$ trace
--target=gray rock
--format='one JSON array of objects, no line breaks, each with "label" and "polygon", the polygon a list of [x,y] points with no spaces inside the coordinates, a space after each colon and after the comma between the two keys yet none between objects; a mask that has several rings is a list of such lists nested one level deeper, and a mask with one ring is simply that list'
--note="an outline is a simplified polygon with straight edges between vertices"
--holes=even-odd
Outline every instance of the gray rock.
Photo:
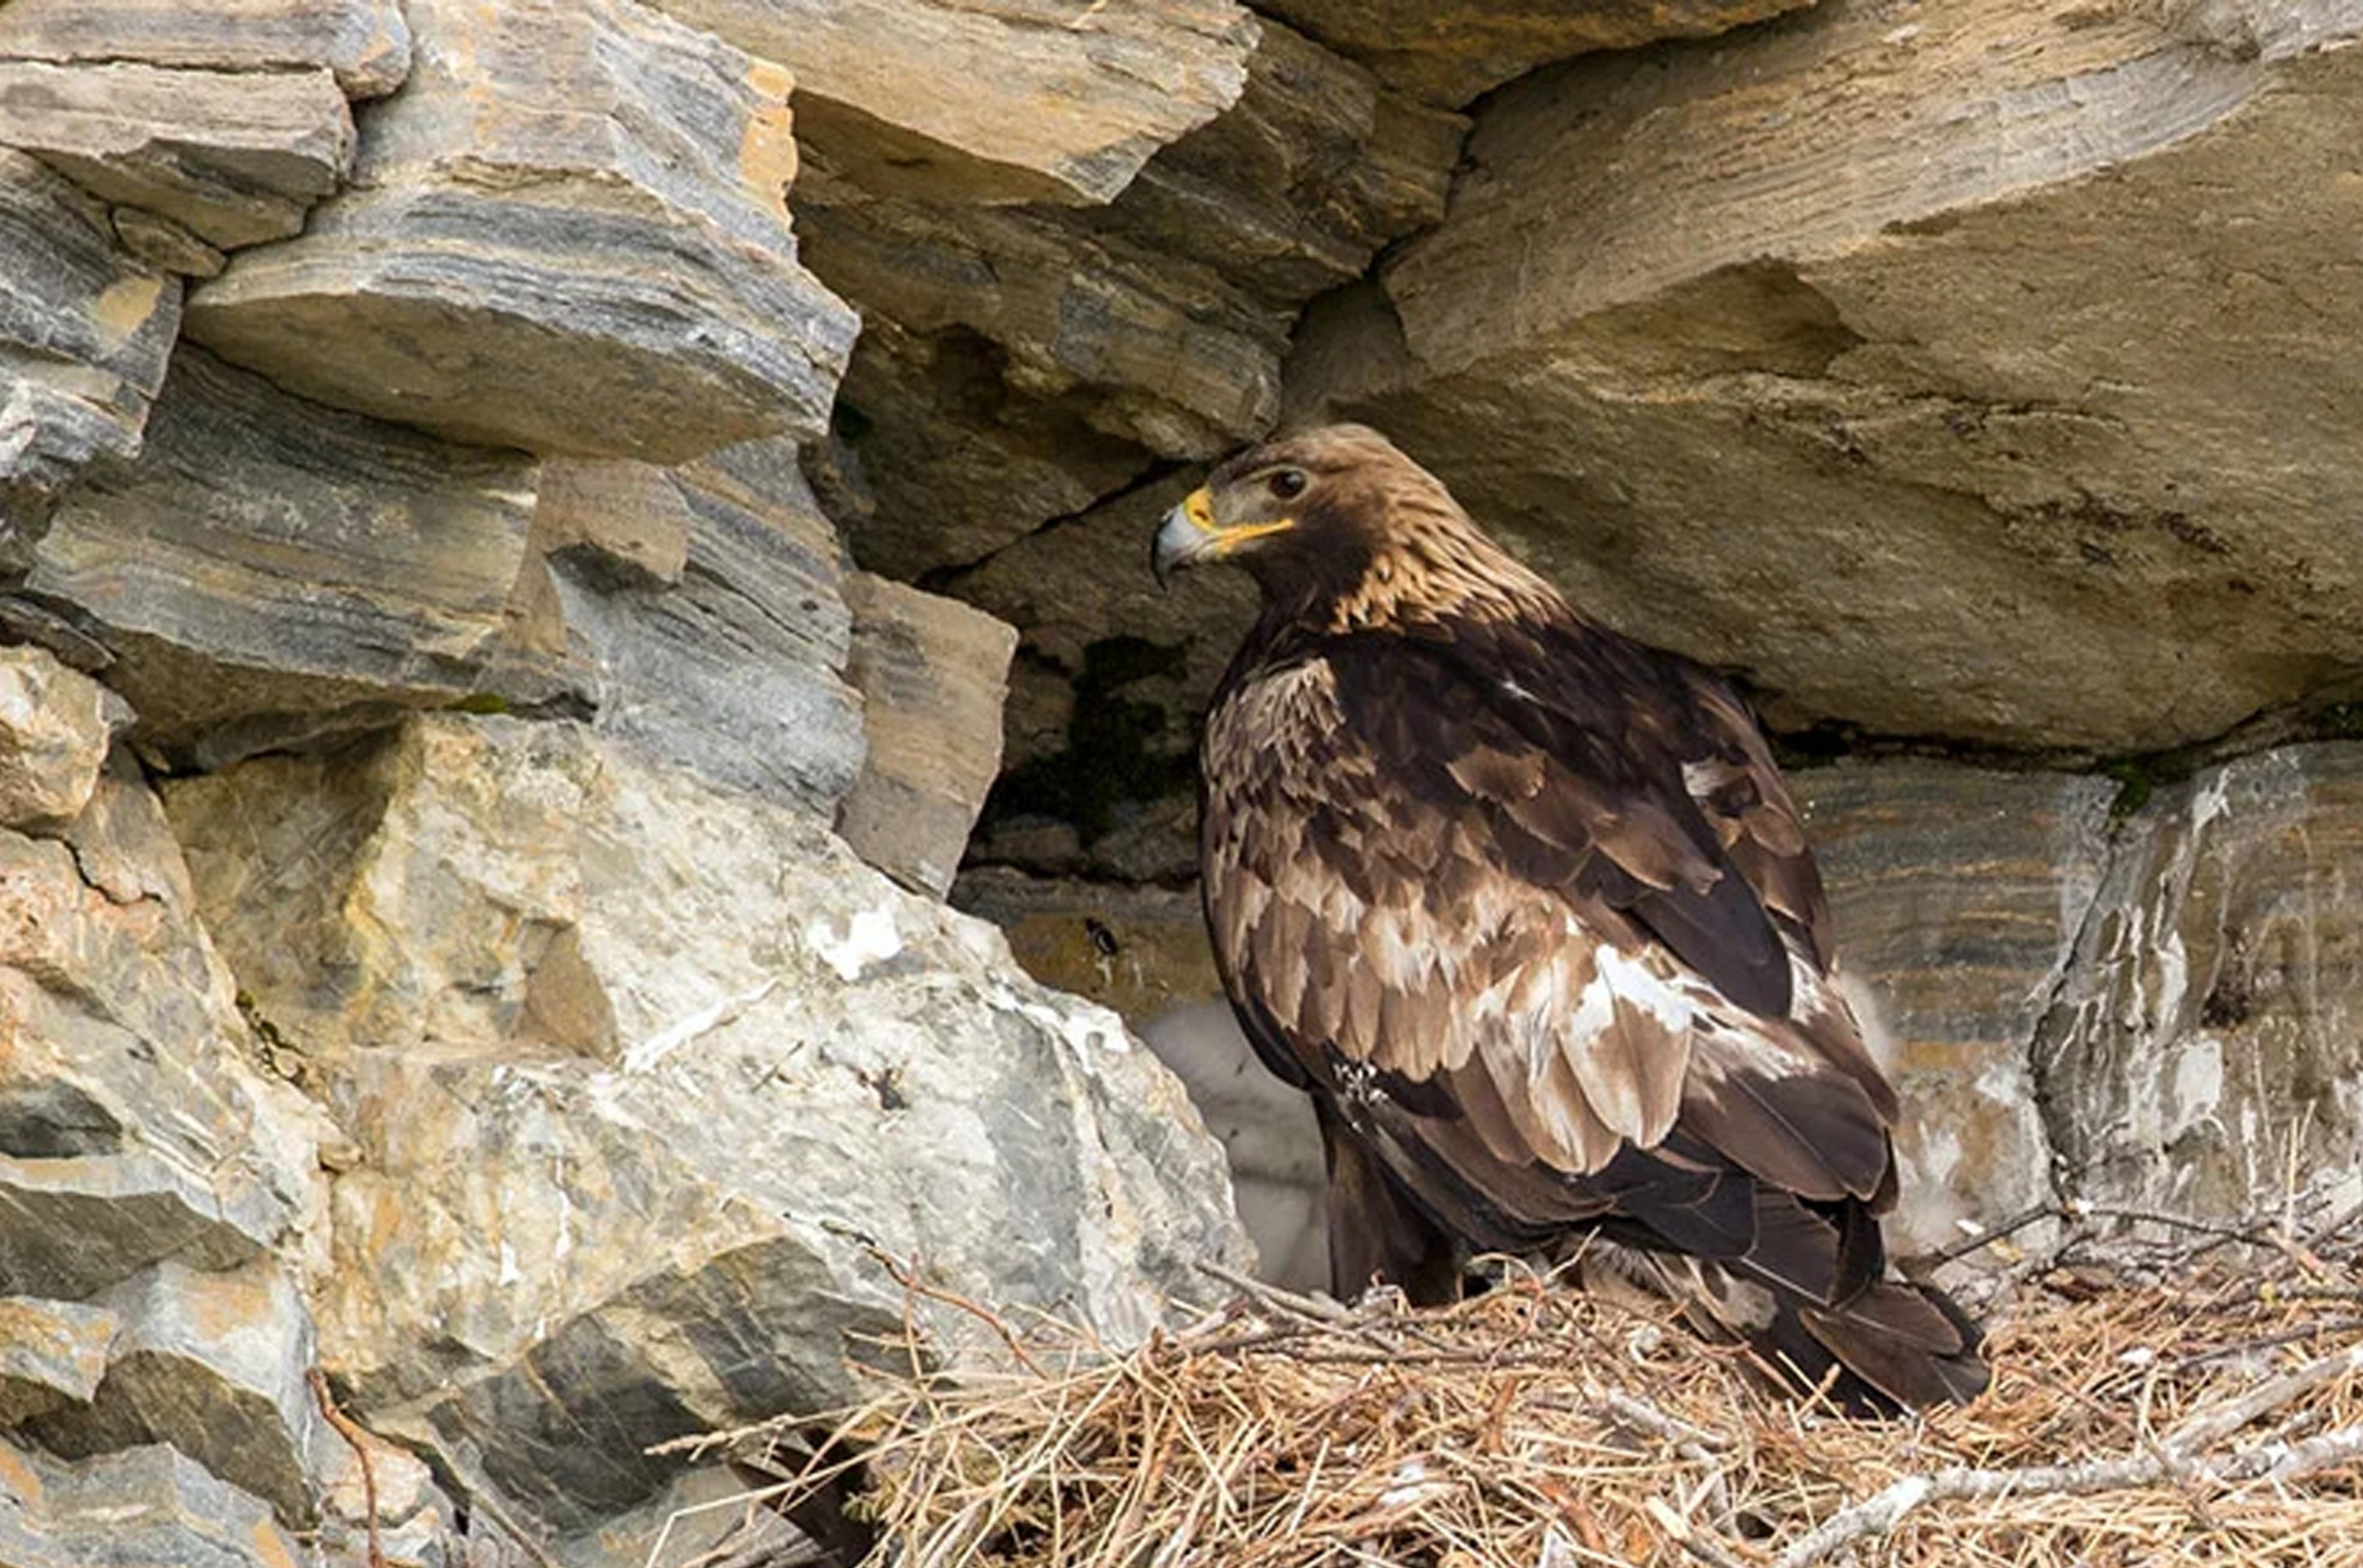
[{"label": "gray rock", "polygon": [[198,1268],[231,1268],[275,1244],[317,1204],[313,1130],[290,1102],[294,1092],[248,1067],[232,983],[195,920],[183,866],[144,787],[118,763],[61,843],[0,832],[0,1033],[13,1043],[0,1069],[0,1293],[85,1298],[169,1256]]},{"label": "gray rock", "polygon": [[[1220,1156],[1177,1086],[1104,1010],[1042,990],[1018,974],[992,929],[901,891],[854,859],[815,818],[655,769],[572,725],[438,716],[411,721],[384,752],[334,770],[325,759],[268,758],[172,785],[168,799],[212,922],[264,1015],[315,1053],[327,1097],[358,1147],[334,1191],[336,1254],[317,1290],[322,1359],[374,1428],[430,1447],[469,1485],[492,1487],[562,1533],[586,1529],[652,1496],[678,1464],[643,1451],[662,1437],[849,1397],[849,1333],[898,1335],[907,1308],[953,1365],[971,1365],[998,1343],[972,1320],[905,1297],[878,1260],[881,1253],[962,1294],[1062,1313],[1119,1344],[1145,1333],[1174,1297],[1199,1294],[1196,1258],[1245,1259]],[[240,889],[283,889],[267,905]]]},{"label": "gray rock", "polygon": [[173,70],[130,62],[56,65],[38,61],[12,61],[0,54],[0,143],[29,151],[104,199],[160,213],[214,247],[224,249],[296,235],[311,204],[335,189],[351,164],[356,137],[345,96],[327,71],[230,74],[210,70]]},{"label": "gray rock", "polygon": [[15,1568],[286,1568],[304,1560],[296,1541],[262,1504],[164,1444],[150,1445],[68,1463],[0,1440],[0,1559]]},{"label": "gray rock", "polygon": [[161,382],[180,321],[181,282],[136,261],[116,241],[104,204],[31,157],[0,146],[0,566],[20,569],[27,541],[38,536],[48,499],[89,461],[101,455],[128,456],[138,449],[149,406]]},{"label": "gray rock", "polygon": [[348,98],[379,97],[398,86],[408,68],[409,35],[399,0],[216,0],[201,6],[176,0],[12,0],[0,13],[0,59],[39,60],[61,64],[99,64],[135,61],[153,66],[253,75],[325,68],[332,72]]},{"label": "gray rock", "polygon": [[862,775],[838,808],[837,831],[859,855],[907,887],[940,897],[949,889],[976,817],[999,769],[1006,671],[1017,637],[1013,628],[966,605],[865,573],[854,573],[845,586],[855,625],[846,674],[864,698],[863,727],[868,747]]},{"label": "gray rock", "polygon": [[100,1383],[117,1319],[103,1306],[20,1297],[0,1297],[0,1430],[14,1430],[30,1419],[71,1402],[88,1403]]},{"label": "gray rock", "polygon": [[2297,700],[2363,660],[2363,568],[2341,521],[2363,503],[2343,450],[2363,328],[2363,279],[2343,264],[2363,195],[2335,176],[2363,129],[2363,51],[2335,47],[2363,28],[2348,8],[2261,3],[2239,8],[2250,42],[2232,48],[2190,20],[2215,8],[2117,9],[2097,27],[2029,1],[1944,15],[1860,0],[1820,5],[1749,39],[1578,62],[1503,89],[1483,106],[1449,217],[1383,271],[1398,324],[1363,322],[1326,353],[1349,371],[1332,396],[1300,379],[1295,401],[1385,427],[1608,622],[1752,675],[1783,728],[1831,718],[1881,732],[2106,754],[2211,738],[2264,708]]},{"label": "gray rock", "polygon": [[1025,0],[660,0],[660,9],[796,72],[800,135],[873,191],[991,204],[1024,201],[1099,204],[1117,195],[1151,155],[1237,100],[1259,27],[1251,12],[1229,0],[1118,0],[1083,11]]},{"label": "gray rock", "polygon": [[794,445],[778,438],[730,447],[675,470],[639,469],[622,510],[636,516],[638,504],[681,532],[679,581],[669,588],[648,578],[670,567],[654,549],[624,567],[614,545],[558,544],[549,569],[553,613],[564,646],[560,685],[582,692],[600,731],[704,778],[794,805],[832,811],[860,774],[864,747],[860,698],[840,676],[849,654],[851,617],[840,596],[840,546],[799,471]]},{"label": "gray rock", "polygon": [[415,59],[405,91],[375,112],[352,187],[319,209],[300,238],[242,256],[192,295],[187,329],[196,340],[304,396],[480,444],[673,463],[759,435],[819,432],[857,325],[850,312],[797,264],[782,190],[796,171],[783,71],[622,0],[513,0],[491,8],[446,0],[412,0]]},{"label": "gray rock", "polygon": [[1900,758],[1805,769],[1790,775],[1829,890],[1847,990],[1874,1047],[1896,1081],[1904,1109],[1896,1138],[1903,1196],[1887,1228],[1891,1247],[1906,1253],[1928,1252],[1962,1240],[1967,1227],[1994,1225],[2034,1205],[2055,1200],[2053,1151],[2030,1055],[2036,1030],[2069,977],[2107,862],[2113,780],[2058,773],[2000,773],[1952,763]]},{"label": "gray rock", "polygon": [[61,827],[79,816],[94,794],[111,744],[112,720],[105,690],[87,678],[59,664],[50,655],[37,648],[0,647],[0,826],[22,830]]},{"label": "gray rock", "polygon": [[2352,887],[2363,863],[2363,745],[2333,743],[2266,752],[2210,769],[2164,790],[2127,822],[2077,943],[2076,961],[2036,1043],[2036,1059],[2048,1121],[2071,1187],[2091,1199],[2199,1215],[2246,1216],[2287,1190],[2291,1176],[2363,1170],[2363,951]]},{"label": "gray rock", "polygon": [[276,1262],[266,1256],[229,1273],[200,1272],[173,1262],[162,1263],[113,1287],[96,1300],[117,1322],[105,1376],[87,1403],[60,1409],[29,1424],[28,1433],[65,1458],[84,1458],[155,1442],[164,1442],[214,1474],[270,1504],[283,1522],[300,1529],[316,1518],[306,1460],[319,1417],[305,1378],[313,1356],[310,1323],[302,1297]]},{"label": "gray rock", "polygon": [[94,475],[62,504],[37,551],[28,590],[68,606],[112,657],[106,678],[140,712],[139,743],[175,759],[209,765],[353,720],[382,722],[386,708],[449,701],[483,688],[505,631],[505,610],[527,558],[534,469],[520,455],[451,447],[411,432],[299,401],[195,349],[180,352],[141,458]]}]

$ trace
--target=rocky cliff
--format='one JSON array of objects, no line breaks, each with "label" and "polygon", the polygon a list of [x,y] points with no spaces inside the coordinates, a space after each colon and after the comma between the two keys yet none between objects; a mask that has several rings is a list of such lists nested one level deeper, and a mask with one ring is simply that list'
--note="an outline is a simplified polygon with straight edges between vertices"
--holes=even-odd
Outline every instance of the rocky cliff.
[{"label": "rocky cliff", "polygon": [[950,1371],[996,1356],[959,1297],[1041,1309],[1121,1342],[1218,1290],[1199,1263],[1248,1264],[1242,1209],[1281,1276],[1317,1268],[1317,1158],[1224,1026],[1189,885],[1193,718],[1243,623],[1244,592],[1157,598],[1141,564],[1148,526],[1208,458],[1292,417],[1379,423],[1597,614],[1738,673],[1789,749],[1836,897],[1842,944],[1910,1107],[1903,1242],[1923,1247],[2061,1198],[2227,1214],[2292,1181],[2363,1184],[2363,584],[2349,537],[2362,423],[2363,10],[2343,0],[1937,8],[1894,0],[1560,6],[1204,0],[6,0],[0,42],[0,1562],[609,1567],[790,1545],[784,1525],[720,1507],[739,1483],[652,1444],[843,1400],[917,1339]]}]

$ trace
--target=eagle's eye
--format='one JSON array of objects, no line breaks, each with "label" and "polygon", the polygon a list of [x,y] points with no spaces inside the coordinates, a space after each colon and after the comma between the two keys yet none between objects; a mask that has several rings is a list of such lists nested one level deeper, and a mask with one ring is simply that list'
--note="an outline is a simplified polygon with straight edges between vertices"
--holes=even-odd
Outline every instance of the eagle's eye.
[{"label": "eagle's eye", "polygon": [[1288,501],[1300,496],[1307,487],[1309,478],[1303,470],[1292,469],[1281,469],[1270,474],[1266,481],[1269,491],[1278,500]]}]

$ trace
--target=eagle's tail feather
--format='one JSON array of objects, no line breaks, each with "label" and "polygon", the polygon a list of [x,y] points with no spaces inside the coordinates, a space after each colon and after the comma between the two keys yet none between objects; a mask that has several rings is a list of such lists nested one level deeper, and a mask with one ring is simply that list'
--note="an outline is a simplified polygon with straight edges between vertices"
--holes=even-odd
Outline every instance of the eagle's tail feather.
[{"label": "eagle's tail feather", "polygon": [[1785,1193],[1758,1187],[1755,1242],[1741,1255],[1720,1258],[1617,1249],[1586,1255],[1585,1283],[1596,1288],[1619,1275],[1681,1303],[1688,1319],[1703,1333],[1747,1342],[1763,1362],[1801,1390],[1826,1389],[1829,1399],[1851,1414],[1891,1415],[1946,1403],[1967,1403],[1983,1390],[1989,1378],[1975,1323],[1939,1289],[1892,1277],[1855,1278],[1864,1244],[1844,1226]]},{"label": "eagle's tail feather", "polygon": [[1852,1225],[1836,1221],[1787,1194],[1758,1188],[1757,1241],[1746,1254],[1723,1264],[1733,1275],[1764,1287],[1757,1322],[1736,1326],[1767,1360],[1804,1385],[1820,1386],[1836,1370],[1831,1397],[1847,1409],[1886,1414],[1946,1403],[1966,1403],[1982,1391],[1988,1379],[1976,1325],[1948,1297],[1935,1287],[1888,1277],[1863,1279],[1855,1274],[1861,1245]]}]

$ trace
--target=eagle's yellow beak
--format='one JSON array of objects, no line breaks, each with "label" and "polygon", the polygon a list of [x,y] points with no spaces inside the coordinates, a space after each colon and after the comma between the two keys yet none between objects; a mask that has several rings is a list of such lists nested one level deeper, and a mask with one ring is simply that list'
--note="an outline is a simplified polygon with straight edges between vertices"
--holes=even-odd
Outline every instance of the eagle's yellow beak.
[{"label": "eagle's yellow beak", "polygon": [[1168,586],[1174,572],[1210,560],[1220,560],[1246,541],[1294,527],[1293,517],[1225,528],[1215,519],[1210,490],[1201,486],[1166,514],[1152,541],[1152,570],[1161,589]]}]

